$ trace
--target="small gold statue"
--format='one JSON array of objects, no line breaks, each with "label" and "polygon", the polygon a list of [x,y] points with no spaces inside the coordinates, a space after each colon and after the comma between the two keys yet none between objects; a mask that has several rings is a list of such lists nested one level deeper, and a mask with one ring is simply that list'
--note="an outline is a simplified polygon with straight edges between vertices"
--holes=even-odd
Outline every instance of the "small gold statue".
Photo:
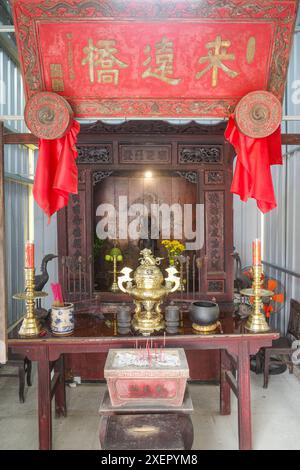
[{"label": "small gold statue", "polygon": [[[134,329],[138,330],[145,336],[150,335],[153,331],[163,329],[165,325],[161,310],[161,305],[164,297],[170,293],[176,291],[180,285],[180,278],[175,275],[179,272],[175,267],[170,267],[166,269],[168,276],[165,280],[159,266],[162,258],[155,258],[150,249],[145,248],[141,252],[140,264],[133,274],[133,280],[130,276],[132,269],[126,267],[121,270],[123,276],[119,276],[118,281],[119,288],[124,292],[133,296],[135,305],[135,313],[132,324]],[[126,287],[123,285],[126,281]]]}]

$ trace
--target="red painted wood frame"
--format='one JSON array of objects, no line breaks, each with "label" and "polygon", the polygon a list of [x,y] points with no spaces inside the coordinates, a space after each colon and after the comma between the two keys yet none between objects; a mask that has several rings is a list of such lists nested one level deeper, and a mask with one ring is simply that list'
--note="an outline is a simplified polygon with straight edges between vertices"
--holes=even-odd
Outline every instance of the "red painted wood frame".
[{"label": "red painted wood frame", "polygon": [[[66,402],[63,366],[63,354],[72,354],[107,353],[109,349],[135,347],[137,341],[139,345],[145,343],[145,339],[140,337],[70,338],[44,339],[27,340],[23,339],[9,339],[8,344],[14,352],[27,356],[31,361],[37,361],[38,367],[38,408],[39,430],[39,449],[44,450],[52,449],[52,426],[51,405],[52,397],[55,396],[55,404],[56,415],[66,416]],[[201,336],[197,335],[168,336],[168,347],[181,347],[187,350],[198,350],[215,349],[220,351],[221,358],[220,403],[220,415],[230,415],[230,391],[232,390],[238,399],[238,424],[239,450],[252,450],[251,402],[250,389],[250,355],[254,355],[262,347],[267,347],[271,345],[273,340],[280,336],[276,333],[266,333],[264,334],[241,334]],[[55,373],[51,383],[50,369],[55,360]],[[163,336],[155,336],[153,340],[163,342]],[[233,375],[236,370],[237,378]]]},{"label": "red painted wood frame", "polygon": [[106,117],[171,117],[228,116],[234,109],[240,98],[249,92],[259,89],[270,91],[282,100],[297,9],[298,0],[277,0],[273,1],[257,0],[204,0],[195,3],[189,0],[154,0],[150,2],[119,0],[100,1],[72,0],[30,0],[13,0],[14,21],[26,93],[28,98],[38,91],[54,91],[67,98],[77,117],[101,118]]}]

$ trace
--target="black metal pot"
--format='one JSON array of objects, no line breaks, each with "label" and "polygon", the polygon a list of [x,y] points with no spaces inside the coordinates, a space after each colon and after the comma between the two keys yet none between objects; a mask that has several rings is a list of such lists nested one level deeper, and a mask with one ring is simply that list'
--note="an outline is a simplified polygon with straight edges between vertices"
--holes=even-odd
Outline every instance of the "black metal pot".
[{"label": "black metal pot", "polygon": [[189,315],[192,322],[196,324],[205,326],[206,325],[210,325],[216,323],[219,317],[220,312],[218,304],[214,302],[210,301],[197,301],[190,304]]}]

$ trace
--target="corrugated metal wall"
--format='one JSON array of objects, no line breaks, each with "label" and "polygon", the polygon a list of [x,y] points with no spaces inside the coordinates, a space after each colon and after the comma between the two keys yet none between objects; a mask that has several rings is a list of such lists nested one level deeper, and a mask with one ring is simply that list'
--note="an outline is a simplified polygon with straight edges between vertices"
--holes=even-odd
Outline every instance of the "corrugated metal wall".
[{"label": "corrugated metal wall", "polygon": [[[21,75],[18,67],[13,60],[11,60],[7,54],[0,48],[0,80],[1,84],[0,115],[23,115],[25,102]],[[24,121],[6,121],[5,124],[6,128],[16,132],[28,132]]]},{"label": "corrugated metal wall", "polygon": [[12,294],[24,291],[24,243],[28,236],[28,187],[11,181],[5,181],[6,233],[6,249],[7,271],[8,305],[8,324],[9,326],[19,319],[24,309],[24,303],[12,299]]},{"label": "corrugated metal wall", "polygon": [[[19,319],[24,310],[24,304],[12,299],[12,295],[24,289],[24,243],[28,236],[29,221],[28,214],[28,196],[29,192],[28,186],[14,181],[6,177],[5,184],[5,206],[6,212],[5,216],[6,226],[6,251],[8,298],[8,324],[9,326]],[[24,99],[22,81],[18,66],[1,48],[0,51],[0,81],[1,85],[0,102],[0,115],[22,115],[24,110]],[[18,145],[5,145],[5,155],[4,168],[6,176],[13,177],[14,175],[29,178],[29,151],[27,147]],[[6,121],[4,126],[8,129],[15,132],[26,132],[26,127],[24,121]]]}]

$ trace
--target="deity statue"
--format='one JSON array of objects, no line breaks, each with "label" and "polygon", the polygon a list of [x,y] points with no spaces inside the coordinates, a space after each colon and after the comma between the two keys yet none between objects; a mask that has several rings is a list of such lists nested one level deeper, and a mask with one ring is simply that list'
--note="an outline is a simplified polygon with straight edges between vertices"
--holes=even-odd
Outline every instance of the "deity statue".
[{"label": "deity statue", "polygon": [[142,228],[141,232],[143,237],[139,239],[138,245],[140,250],[146,249],[150,249],[154,255],[157,253],[158,249],[157,244],[157,240],[151,238],[151,234],[152,220],[150,215],[144,218],[143,219],[142,224]]}]

